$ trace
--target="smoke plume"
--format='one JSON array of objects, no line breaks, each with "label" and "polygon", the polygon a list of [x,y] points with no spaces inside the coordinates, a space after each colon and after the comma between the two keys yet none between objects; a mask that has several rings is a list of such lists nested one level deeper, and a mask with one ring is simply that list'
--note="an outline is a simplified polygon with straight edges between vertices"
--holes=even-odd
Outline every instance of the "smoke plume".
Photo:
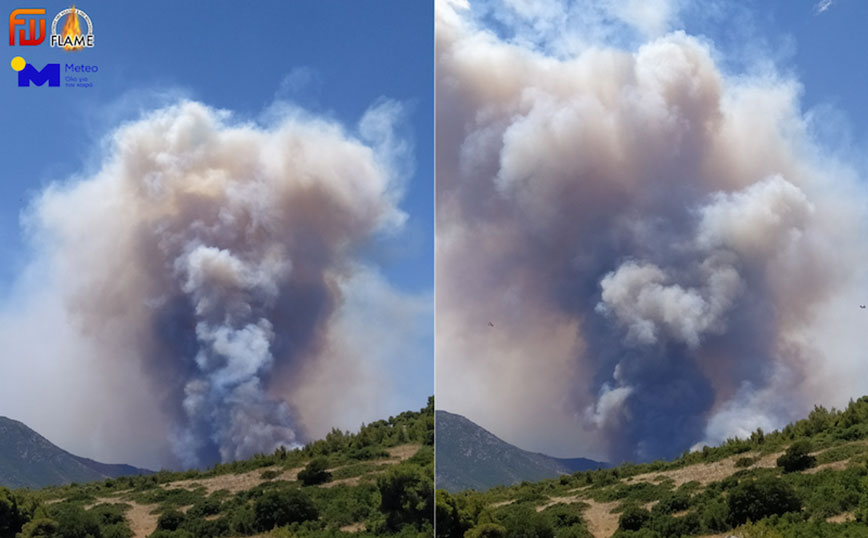
[{"label": "smoke plume", "polygon": [[868,383],[852,377],[864,355],[859,328],[868,321],[857,306],[864,301],[867,221],[864,185],[812,137],[811,119],[800,110],[798,83],[771,70],[732,76],[718,66],[719,54],[707,40],[665,29],[667,21],[636,25],[644,42],[637,46],[529,42],[524,31],[549,15],[523,15],[521,2],[504,1],[504,11],[515,16],[492,25],[486,10],[457,0],[437,3],[437,406],[465,414],[520,446],[564,456],[591,455],[615,461],[670,457],[699,444],[780,426],[810,410],[815,403],[840,406],[868,390]]},{"label": "smoke plume", "polygon": [[[42,368],[43,382],[72,396],[62,410],[45,406],[45,413],[68,417],[78,427],[112,430],[93,433],[102,445],[125,447],[108,457],[169,466],[194,466],[249,457],[281,446],[294,447],[336,426],[356,428],[372,407],[381,408],[385,399],[376,395],[391,384],[376,351],[358,348],[360,318],[377,335],[376,324],[391,323],[417,338],[416,322],[426,315],[427,301],[395,291],[360,254],[375,236],[398,232],[406,217],[398,207],[410,147],[391,132],[402,111],[395,102],[383,102],[367,111],[354,135],[335,122],[287,109],[269,126],[236,121],[226,112],[184,101],[119,127],[106,141],[105,160],[93,174],[50,185],[33,204],[26,223],[37,257],[16,298],[18,312],[3,315],[15,327],[0,334],[5,349],[20,350],[32,368]],[[31,339],[38,323],[42,339],[60,338],[52,358],[45,358],[37,338],[24,345],[23,328]],[[5,379],[8,395],[26,378],[9,363]],[[74,373],[75,387],[53,377],[63,369]],[[368,297],[359,301],[360,287],[368,288]]]}]

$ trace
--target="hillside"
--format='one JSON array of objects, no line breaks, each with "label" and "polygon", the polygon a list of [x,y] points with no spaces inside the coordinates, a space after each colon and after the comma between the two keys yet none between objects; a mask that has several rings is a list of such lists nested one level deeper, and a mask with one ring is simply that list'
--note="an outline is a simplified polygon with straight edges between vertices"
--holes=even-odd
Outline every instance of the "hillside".
[{"label": "hillside", "polygon": [[357,434],[334,430],[325,438],[296,450],[279,449],[272,454],[260,454],[249,460],[218,465],[207,471],[166,472],[110,479],[87,484],[45,488],[37,491],[0,489],[0,538],[48,536],[107,538],[154,538],[275,537],[377,536],[428,537],[433,536],[433,445],[434,421],[432,397],[427,407],[417,412],[408,412],[363,426]]},{"label": "hillside", "polygon": [[79,482],[90,482],[119,476],[145,474],[151,472],[128,465],[116,465],[99,463],[93,460],[76,456],[56,446],[23,423],[4,417],[0,417],[0,485],[15,488],[24,487],[35,488]]},{"label": "hillside", "polygon": [[635,538],[698,537],[777,538],[868,537],[868,397],[864,397],[840,411],[818,407],[805,419],[769,434],[757,429],[748,439],[730,439],[721,446],[685,454],[679,459],[641,464],[628,464],[608,469],[579,472],[553,479],[509,487],[495,487],[485,493],[469,491],[453,494],[437,489],[437,538],[466,538],[516,536],[547,538]]},{"label": "hillside", "polygon": [[484,491],[494,486],[515,484],[525,481],[536,481],[572,473],[576,471],[606,467],[606,464],[583,458],[561,459],[520,449],[502,440],[463,416],[437,409],[436,414],[437,438],[436,443],[436,482],[438,488],[453,492],[469,489]]}]

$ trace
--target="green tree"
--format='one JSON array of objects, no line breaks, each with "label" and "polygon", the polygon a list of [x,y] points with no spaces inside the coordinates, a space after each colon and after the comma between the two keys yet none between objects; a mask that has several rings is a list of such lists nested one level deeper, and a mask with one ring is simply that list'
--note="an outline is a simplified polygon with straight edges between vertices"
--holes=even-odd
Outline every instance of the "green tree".
[{"label": "green tree", "polygon": [[53,538],[57,536],[58,527],[58,523],[52,519],[41,517],[35,519],[24,525],[20,532],[17,536],[20,538]]},{"label": "green tree", "polygon": [[[500,525],[493,523],[483,523],[466,531],[462,538],[506,538],[506,528]],[[442,537],[441,536],[439,528],[440,523],[438,518],[438,538]]]},{"label": "green tree", "polygon": [[0,487],[0,538],[15,538],[15,534],[22,530],[22,526],[30,520],[32,515],[32,506],[27,506],[30,504],[18,494],[4,487]]},{"label": "green tree", "polygon": [[437,528],[437,534],[438,538],[463,538],[473,525],[472,519],[468,513],[459,507],[457,499],[451,495],[445,490],[436,490],[435,501]]},{"label": "green tree", "polygon": [[793,487],[781,479],[774,477],[766,477],[755,480],[742,482],[730,491],[727,497],[727,503],[732,522],[737,525],[742,524],[749,520],[756,522],[768,516],[800,511],[802,504]]},{"label": "green tree", "polygon": [[501,517],[501,522],[507,530],[506,538],[554,538],[554,530],[552,524],[545,516],[529,506],[525,505],[513,508],[509,507]]},{"label": "green tree", "polygon": [[299,489],[285,489],[266,491],[254,502],[254,516],[255,524],[259,531],[267,531],[272,529],[276,526],[281,526],[297,522],[301,522],[318,519],[319,515],[317,508],[309,496]]},{"label": "green tree", "polygon": [[316,457],[311,460],[303,470],[298,473],[298,478],[304,486],[308,486],[320,484],[327,482],[331,479],[331,473],[327,471],[328,461],[325,457]]},{"label": "green tree", "polygon": [[103,538],[99,522],[99,518],[95,513],[87,512],[79,506],[75,505],[67,505],[61,504],[51,508],[51,518],[58,523],[57,538]]},{"label": "green tree", "polygon": [[434,499],[433,478],[417,466],[409,465],[399,465],[377,479],[377,486],[381,496],[380,510],[386,517],[386,525],[391,530],[398,530],[406,524],[412,524],[420,527],[426,523],[433,524],[434,508]]},{"label": "green tree", "polygon": [[649,511],[635,505],[629,505],[624,510],[619,518],[619,529],[632,531],[636,531],[643,527],[650,519],[651,515]]},{"label": "green tree", "polygon": [[784,454],[777,459],[777,466],[782,468],[785,473],[800,471],[812,467],[816,464],[816,459],[810,454],[811,446],[809,441],[805,440],[798,440],[788,447]]},{"label": "green tree", "polygon": [[160,516],[157,522],[157,529],[172,531],[176,530],[186,521],[186,516],[178,510],[169,510]]}]

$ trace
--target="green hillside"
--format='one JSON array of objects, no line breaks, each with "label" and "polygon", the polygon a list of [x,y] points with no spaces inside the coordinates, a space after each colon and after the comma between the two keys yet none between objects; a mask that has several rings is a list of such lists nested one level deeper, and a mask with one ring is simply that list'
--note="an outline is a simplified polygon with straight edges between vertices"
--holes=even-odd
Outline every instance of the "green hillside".
[{"label": "green hillside", "polygon": [[432,397],[427,407],[417,412],[408,412],[363,426],[357,434],[333,430],[326,438],[294,451],[281,449],[272,454],[260,454],[249,460],[217,465],[208,471],[161,472],[146,476],[131,476],[89,483],[45,488],[37,491],[0,489],[0,538],[54,537],[59,538],[202,538],[251,536],[296,537],[376,536],[429,537],[433,535],[433,464],[434,414]]},{"label": "green hillside", "polygon": [[510,485],[525,481],[536,481],[572,473],[578,470],[594,469],[608,466],[603,463],[584,458],[560,459],[537,453],[522,450],[502,440],[463,416],[437,409],[436,414],[437,437],[436,444],[436,482],[438,488],[453,492],[469,489],[484,491],[497,485]]},{"label": "green hillside", "polygon": [[59,448],[43,437],[22,423],[5,417],[0,417],[0,485],[14,488],[23,487],[35,488],[79,482],[90,482],[125,475],[146,474],[148,471],[127,465],[117,465],[103,464],[89,459],[76,456]]},{"label": "green hillside", "polygon": [[809,417],[770,434],[757,429],[748,439],[730,439],[721,446],[685,454],[676,460],[624,465],[609,469],[580,472],[555,479],[492,489],[486,492],[466,491],[455,494],[437,490],[437,536],[445,538],[513,537],[532,538],[627,538],[702,537],[777,538],[868,537],[868,397],[864,397],[840,411],[816,407]]}]

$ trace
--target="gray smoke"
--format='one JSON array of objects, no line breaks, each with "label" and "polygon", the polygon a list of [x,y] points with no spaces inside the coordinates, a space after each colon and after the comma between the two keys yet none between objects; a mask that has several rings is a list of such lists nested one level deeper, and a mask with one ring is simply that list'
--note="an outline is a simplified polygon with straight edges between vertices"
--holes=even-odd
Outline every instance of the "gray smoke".
[{"label": "gray smoke", "polygon": [[[298,445],[334,426],[355,428],[372,408],[381,409],[386,398],[376,395],[391,383],[376,350],[358,349],[359,320],[367,316],[368,331],[382,336],[377,323],[413,330],[429,302],[394,290],[360,254],[374,238],[400,230],[406,217],[398,207],[410,148],[392,132],[402,113],[397,103],[382,102],[368,111],[353,134],[336,123],[288,107],[272,113],[278,118],[265,126],[234,120],[229,113],[186,101],[122,126],[106,139],[104,161],[95,173],[49,186],[33,204],[26,223],[36,251],[31,276],[20,282],[16,308],[7,307],[3,317],[16,327],[0,334],[5,350],[23,350],[48,386],[74,396],[58,408],[52,393],[43,401],[47,414],[61,415],[86,432],[90,425],[100,447],[86,453],[161,465],[205,465]],[[9,396],[28,374],[10,360],[5,378]],[[53,358],[45,357],[33,332],[61,340]],[[62,370],[74,371],[75,387],[53,375]],[[74,435],[48,422],[47,429],[61,440]],[[36,387],[27,402],[46,392]]]},{"label": "gray smoke", "polygon": [[[864,185],[812,138],[810,119],[799,109],[799,84],[768,69],[737,76],[724,74],[708,41],[665,29],[673,20],[619,21],[637,28],[645,43],[634,48],[570,41],[568,31],[546,46],[528,39],[528,28],[567,28],[581,12],[558,2],[542,4],[564,9],[534,13],[527,3],[510,0],[493,26],[490,3],[438,2],[437,7],[437,368],[438,406],[467,415],[520,446],[566,456],[587,454],[616,461],[670,457],[699,444],[780,426],[820,403],[840,406],[868,390],[868,383],[851,377],[864,357],[859,327],[868,321],[857,307],[866,289],[868,215]],[[643,12],[626,9],[628,2],[609,2],[609,15]],[[587,21],[600,37],[609,36],[598,21]]]}]

